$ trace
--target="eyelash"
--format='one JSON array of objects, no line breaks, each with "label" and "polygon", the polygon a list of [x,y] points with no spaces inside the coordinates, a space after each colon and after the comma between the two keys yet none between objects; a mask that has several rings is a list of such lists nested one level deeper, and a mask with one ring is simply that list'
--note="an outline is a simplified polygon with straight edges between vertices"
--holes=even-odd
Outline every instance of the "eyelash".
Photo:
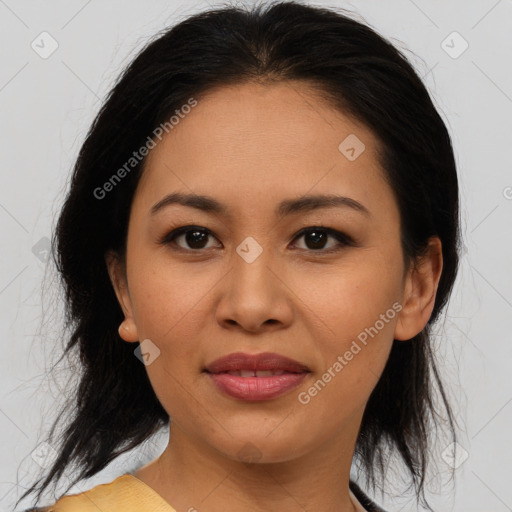
[{"label": "eyelash", "polygon": [[[355,246],[356,244],[352,238],[344,233],[334,229],[322,226],[311,226],[300,230],[293,239],[294,241],[301,237],[310,233],[320,231],[334,238],[338,241],[338,246],[326,250],[322,249],[315,250],[313,249],[298,249],[315,254],[329,254],[337,252],[346,246]],[[200,226],[188,225],[173,230],[165,235],[159,240],[159,244],[165,245],[169,245],[173,243],[177,237],[192,231],[199,231],[218,238],[208,229]],[[188,249],[178,246],[176,250],[180,250],[192,253],[199,253],[204,249]]]}]

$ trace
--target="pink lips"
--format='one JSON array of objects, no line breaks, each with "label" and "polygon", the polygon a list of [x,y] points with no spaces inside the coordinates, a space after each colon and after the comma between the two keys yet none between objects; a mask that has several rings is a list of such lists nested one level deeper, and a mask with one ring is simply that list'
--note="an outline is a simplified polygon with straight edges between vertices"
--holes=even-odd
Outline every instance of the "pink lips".
[{"label": "pink lips", "polygon": [[238,399],[250,401],[262,401],[280,396],[299,385],[310,371],[307,366],[289,358],[273,353],[262,353],[254,355],[238,352],[218,359],[208,365],[205,370],[217,388],[226,394]]}]

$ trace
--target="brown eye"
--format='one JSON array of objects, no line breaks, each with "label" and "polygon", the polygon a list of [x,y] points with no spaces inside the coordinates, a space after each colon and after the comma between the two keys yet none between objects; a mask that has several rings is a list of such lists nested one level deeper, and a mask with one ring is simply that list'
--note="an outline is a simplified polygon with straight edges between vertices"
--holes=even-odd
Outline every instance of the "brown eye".
[{"label": "brown eye", "polygon": [[[208,229],[196,226],[184,226],[173,231],[164,237],[161,241],[162,244],[168,244],[172,243],[178,246],[179,248],[187,250],[200,250],[206,248],[210,238],[214,238],[212,234]],[[176,242],[181,239],[180,243]]]},{"label": "brown eye", "polygon": [[188,231],[180,236],[184,237],[185,242],[191,248],[196,249],[200,249],[204,248],[207,243],[209,235],[205,231],[194,230],[192,231]]},{"label": "brown eye", "polygon": [[310,249],[316,250],[319,249],[323,249],[328,241],[329,235],[323,231],[314,230],[316,231],[311,231],[305,234],[304,238],[306,246]]},{"label": "brown eye", "polygon": [[[298,247],[301,249],[322,252],[331,252],[347,245],[353,245],[352,239],[348,236],[336,230],[330,228],[318,227],[311,227],[303,230],[299,233],[295,239],[304,238],[304,243],[305,247]],[[334,239],[334,243],[327,247],[328,239]]]}]

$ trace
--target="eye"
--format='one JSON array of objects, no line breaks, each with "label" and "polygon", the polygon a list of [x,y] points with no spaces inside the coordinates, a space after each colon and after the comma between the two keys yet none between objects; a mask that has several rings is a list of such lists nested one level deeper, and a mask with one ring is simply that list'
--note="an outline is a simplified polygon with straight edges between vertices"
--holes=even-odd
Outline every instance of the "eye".
[{"label": "eye", "polygon": [[[309,227],[300,231],[294,240],[304,237],[306,247],[298,247],[301,249],[327,253],[334,252],[345,246],[351,246],[355,244],[352,238],[339,231],[333,229],[320,226]],[[329,238],[335,238],[335,243],[326,249],[326,244]]]},{"label": "eye", "polygon": [[[214,235],[206,228],[198,226],[183,226],[165,235],[159,242],[164,245],[172,243],[176,245],[181,249],[188,250],[199,250],[209,248],[207,245],[208,238]],[[188,246],[183,246],[176,242],[180,239],[183,239]]]},{"label": "eye", "polygon": [[[351,246],[355,245],[354,240],[347,235],[334,229],[320,226],[312,226],[301,230],[295,237],[294,241],[303,237],[305,242],[305,246],[298,249],[321,253],[329,253],[337,251],[346,246]],[[209,238],[216,238],[211,231],[206,228],[199,226],[183,226],[172,231],[164,236],[158,243],[165,245],[172,244],[183,250],[194,251],[211,248],[216,246],[208,246]],[[335,243],[330,246],[325,246],[330,237]],[[183,242],[178,243],[179,239]]]}]

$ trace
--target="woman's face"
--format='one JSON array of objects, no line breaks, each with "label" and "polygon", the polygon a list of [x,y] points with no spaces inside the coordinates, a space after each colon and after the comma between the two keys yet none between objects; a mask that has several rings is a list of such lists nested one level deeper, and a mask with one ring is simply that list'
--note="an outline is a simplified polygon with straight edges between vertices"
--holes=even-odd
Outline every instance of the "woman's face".
[{"label": "woman's face", "polygon": [[[125,341],[141,341],[148,358],[146,369],[155,392],[180,434],[232,459],[251,458],[270,463],[289,460],[357,434],[366,403],[384,367],[394,339],[416,334],[401,332],[401,306],[409,286],[400,241],[399,209],[377,159],[377,140],[370,130],[327,105],[305,84],[291,82],[268,86],[245,84],[211,91],[151,150],[132,205],[128,231],[125,287],[117,290],[127,320],[120,331]],[[204,370],[216,359],[233,353],[274,353],[297,361],[308,371],[280,376],[218,376]],[[169,201],[152,211],[169,194],[208,196],[208,201],[195,201],[195,206]],[[349,198],[330,205],[317,206],[309,197],[334,196]],[[183,226],[192,226],[189,233],[166,237]]]}]

